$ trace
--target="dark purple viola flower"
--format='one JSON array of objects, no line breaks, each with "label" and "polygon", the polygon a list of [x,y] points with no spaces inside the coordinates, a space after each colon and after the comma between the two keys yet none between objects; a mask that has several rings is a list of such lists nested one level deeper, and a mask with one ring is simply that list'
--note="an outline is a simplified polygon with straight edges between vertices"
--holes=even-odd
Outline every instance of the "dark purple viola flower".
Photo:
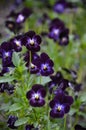
[{"label": "dark purple viola flower", "polygon": [[[30,54],[30,52],[28,51],[24,54],[24,61],[26,62],[26,66],[29,67],[30,64],[30,62],[32,62],[34,64],[33,61],[36,60],[39,58],[38,54],[34,53],[33,51],[31,54]],[[32,56],[30,57],[30,55]],[[32,58],[30,59],[30,58]],[[31,60],[31,61],[30,61]]]},{"label": "dark purple viola flower", "polygon": [[58,91],[57,95],[56,95],[52,101],[50,101],[50,108],[51,106],[50,116],[54,118],[62,118],[64,115],[65,114],[69,112],[70,108],[70,106],[73,102],[73,98],[70,96],[66,96],[63,91]]},{"label": "dark purple viola flower", "polygon": [[22,27],[22,26],[14,21],[10,20],[8,20],[5,22],[5,26],[11,31],[15,33],[20,31]]},{"label": "dark purple viola flower", "polygon": [[26,33],[24,38],[22,38],[22,41],[24,45],[25,45],[27,49],[33,52],[36,52],[40,50],[41,38],[38,34],[37,36],[34,31],[28,31],[30,32]]},{"label": "dark purple viola flower", "polygon": [[53,21],[52,19],[49,25],[49,27],[53,27],[58,26],[56,27],[64,28],[65,26],[63,21],[58,18],[54,18]]},{"label": "dark purple viola flower", "polygon": [[19,52],[22,50],[22,40],[21,42],[22,35],[18,35],[18,36],[13,38],[13,39],[10,40],[12,48],[14,51]]},{"label": "dark purple viola flower", "polygon": [[36,60],[34,60],[34,64],[38,67],[41,75],[44,76],[48,76],[52,74],[53,74],[54,71],[53,68],[54,63],[53,62],[46,53],[42,53],[38,59]]},{"label": "dark purple viola flower", "polygon": [[16,120],[18,120],[18,117],[10,115],[7,122],[9,128],[13,129],[17,129],[16,125],[15,127],[14,125]]},{"label": "dark purple viola flower", "polygon": [[12,47],[10,42],[8,41],[7,43],[6,41],[4,42],[0,45],[0,50],[1,56],[3,51],[3,50],[8,51],[12,50]]},{"label": "dark purple viola flower", "polygon": [[82,126],[78,124],[76,125],[75,126],[75,130],[86,130],[86,128],[82,127]]},{"label": "dark purple viola flower", "polygon": [[22,9],[19,13],[16,14],[16,23],[21,24],[19,23],[23,23],[26,19],[26,18],[30,16],[32,12],[31,9],[27,8]]},{"label": "dark purple viola flower", "polygon": [[29,101],[31,106],[36,107],[42,107],[45,103],[44,97],[46,96],[46,92],[43,86],[39,84],[35,84],[30,91],[27,92],[26,96]]},{"label": "dark purple viola flower", "polygon": [[2,56],[2,66],[5,67],[9,67],[13,66],[12,59],[12,51],[4,51],[3,49]]},{"label": "dark purple viola flower", "polygon": [[59,37],[58,41],[59,45],[64,46],[68,45],[69,41],[69,29],[65,28],[61,31],[61,32],[59,36]]},{"label": "dark purple viola flower", "polygon": [[25,126],[25,130],[32,130],[34,128],[33,124],[31,125],[30,126],[29,124]]},{"label": "dark purple viola flower", "polygon": [[48,34],[49,38],[54,39],[54,41],[57,41],[59,37],[60,33],[60,29],[56,27],[51,27],[53,28],[50,28],[49,32],[49,36]]},{"label": "dark purple viola flower", "polygon": [[49,38],[54,39],[54,41],[57,41],[59,38],[60,34],[64,27],[64,24],[60,19],[56,18],[52,20],[49,26],[49,35],[48,33]]},{"label": "dark purple viola flower", "polygon": [[59,88],[63,90],[63,91],[67,88],[69,87],[69,80],[62,78],[64,79],[60,80],[60,82],[58,84]]},{"label": "dark purple viola flower", "polygon": [[54,88],[58,85],[56,84],[60,84],[59,83],[63,78],[63,77],[60,71],[58,71],[55,75],[51,75],[50,77],[51,79],[51,81],[50,81],[46,84],[49,89],[49,92],[52,93]]},{"label": "dark purple viola flower", "polygon": [[56,13],[63,13],[64,12],[66,7],[67,7],[67,4],[65,0],[60,0],[56,2],[53,8]]},{"label": "dark purple viola flower", "polygon": [[76,92],[80,92],[82,88],[82,84],[80,82],[79,84],[77,83],[74,88],[75,93]]},{"label": "dark purple viola flower", "polygon": [[35,74],[39,73],[39,69],[38,68],[35,64],[31,63],[30,62],[30,66],[29,69],[31,74]]},{"label": "dark purple viola flower", "polygon": [[53,82],[57,84],[59,84],[59,83],[63,78],[63,76],[61,72],[60,71],[56,71],[58,72],[54,75],[51,75],[50,77]]}]

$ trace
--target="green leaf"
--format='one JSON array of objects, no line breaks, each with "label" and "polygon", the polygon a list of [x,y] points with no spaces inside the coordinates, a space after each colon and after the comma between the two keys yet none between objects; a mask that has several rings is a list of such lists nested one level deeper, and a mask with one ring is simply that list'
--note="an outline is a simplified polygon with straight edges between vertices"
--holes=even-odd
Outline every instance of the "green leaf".
[{"label": "green leaf", "polygon": [[8,111],[9,110],[10,102],[9,103],[3,104],[1,105],[0,110]]},{"label": "green leaf", "polygon": [[80,100],[82,102],[86,102],[86,93],[83,93],[83,95],[81,95]]},{"label": "green leaf", "polygon": [[28,118],[26,117],[19,119],[15,122],[15,126],[19,126],[27,123],[28,122]]},{"label": "green leaf", "polygon": [[20,58],[18,53],[14,52],[12,57],[12,61],[15,66],[18,67],[20,63]]},{"label": "green leaf", "polygon": [[0,83],[10,82],[14,80],[15,79],[14,76],[2,76],[4,77],[0,77]]},{"label": "green leaf", "polygon": [[9,109],[9,112],[20,110],[23,106],[21,104],[17,103],[16,103],[12,105],[11,105]]},{"label": "green leaf", "polygon": [[77,112],[78,110],[74,108],[71,108],[69,114],[70,115],[72,116],[75,112],[76,114],[76,110]]}]

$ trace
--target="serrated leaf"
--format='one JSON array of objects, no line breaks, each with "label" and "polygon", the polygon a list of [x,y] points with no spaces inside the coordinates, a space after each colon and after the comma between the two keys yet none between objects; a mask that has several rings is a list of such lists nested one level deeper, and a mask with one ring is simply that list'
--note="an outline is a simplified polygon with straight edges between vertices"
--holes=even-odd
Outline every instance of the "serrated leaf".
[{"label": "serrated leaf", "polygon": [[2,76],[4,77],[0,77],[0,83],[10,82],[14,80],[16,78],[13,76]]},{"label": "serrated leaf", "polygon": [[15,122],[15,126],[19,126],[27,123],[28,122],[28,118],[26,117],[19,119]]},{"label": "serrated leaf", "polygon": [[16,104],[11,105],[9,109],[9,112],[20,110],[22,107],[22,105],[18,103],[14,103]]},{"label": "serrated leaf", "polygon": [[12,61],[15,66],[18,67],[20,63],[20,58],[18,53],[14,52],[12,56]]}]

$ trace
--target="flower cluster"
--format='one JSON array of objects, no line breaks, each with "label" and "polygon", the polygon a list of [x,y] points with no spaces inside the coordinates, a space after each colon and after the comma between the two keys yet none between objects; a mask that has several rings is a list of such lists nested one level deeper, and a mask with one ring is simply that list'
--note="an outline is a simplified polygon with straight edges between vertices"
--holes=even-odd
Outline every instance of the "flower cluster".
[{"label": "flower cluster", "polygon": [[[29,55],[29,52],[34,53],[32,52],[36,52],[40,50],[41,37],[38,35],[36,35],[34,31],[30,31],[26,33],[21,35],[16,36],[8,41],[7,42],[3,42],[0,46],[0,57],[2,60],[2,69],[0,73],[0,75],[2,75],[7,72],[9,72],[9,67],[14,67],[12,60],[13,52],[21,52],[24,45],[27,49]],[[27,59],[27,56],[25,55],[26,62],[29,62],[28,59],[30,60],[30,58]],[[34,56],[35,58],[35,55]]]},{"label": "flower cluster", "polygon": [[57,92],[55,97],[54,98],[50,103],[51,111],[50,112],[50,116],[54,118],[60,118],[64,116],[64,114],[69,112],[70,108],[70,106],[73,102],[73,98],[71,96],[65,95],[63,91],[59,90],[57,91],[59,92]]},{"label": "flower cluster", "polygon": [[[50,102],[49,104],[52,110],[50,112],[50,116],[54,118],[61,118],[65,115],[64,114],[69,112],[70,108],[70,106],[73,102],[73,98],[72,97],[65,94],[64,91],[63,92],[60,88],[55,95],[54,99],[50,101]],[[26,96],[29,101],[30,105],[34,107],[40,107],[44,106],[45,102],[44,97],[46,96],[46,92],[43,86],[39,84],[35,84],[30,91],[27,92]]]},{"label": "flower cluster", "polygon": [[64,23],[62,22],[64,21],[59,20],[61,19],[56,18],[52,20],[49,26],[49,35],[48,33],[49,38],[50,38],[57,42],[58,40],[59,45],[63,46],[68,45],[69,41],[69,29],[65,27]]}]

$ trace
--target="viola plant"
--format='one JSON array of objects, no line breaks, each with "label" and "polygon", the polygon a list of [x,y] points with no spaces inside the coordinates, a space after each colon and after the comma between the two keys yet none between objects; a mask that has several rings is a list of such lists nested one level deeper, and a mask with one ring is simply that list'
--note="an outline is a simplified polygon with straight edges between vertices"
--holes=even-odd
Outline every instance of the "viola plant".
[{"label": "viola plant", "polygon": [[[80,32],[83,26],[82,22],[86,17],[82,18],[79,25],[78,20],[80,13],[83,17],[85,15],[83,4],[80,6],[81,2],[72,2],[72,0],[69,2],[65,0],[58,1],[54,0],[55,1],[48,0],[47,5],[46,4],[46,0],[40,1],[30,1],[26,0],[19,2],[16,0],[17,3],[19,3],[17,7],[11,9],[11,13],[10,10],[4,22],[6,27],[11,31],[9,32],[8,30],[9,38],[1,38],[0,51],[0,113],[0,128],[3,130],[9,130],[11,129],[20,130],[79,130],[86,129],[85,118],[86,108],[85,79],[86,75],[85,73],[86,67],[85,54],[86,46],[84,41],[86,40],[84,31]],[[75,39],[75,35],[76,33],[79,37]],[[82,25],[81,29],[78,27]],[[17,8],[19,8],[18,12]]]}]

